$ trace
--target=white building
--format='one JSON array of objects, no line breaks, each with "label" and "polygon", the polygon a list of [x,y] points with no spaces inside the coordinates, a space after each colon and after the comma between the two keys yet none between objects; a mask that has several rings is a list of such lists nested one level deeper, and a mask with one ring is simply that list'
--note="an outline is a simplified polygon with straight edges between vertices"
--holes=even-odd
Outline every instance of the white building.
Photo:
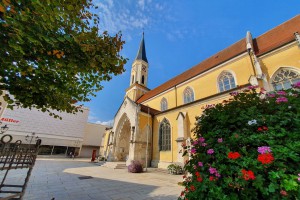
[{"label": "white building", "polygon": [[[72,152],[79,156],[82,145],[84,156],[89,154],[85,152],[90,148],[98,147],[98,152],[102,137],[101,131],[103,133],[105,128],[101,126],[92,125],[92,129],[87,123],[89,112],[89,108],[83,108],[83,112],[79,112],[75,114],[64,113],[56,112],[62,119],[55,118],[46,113],[40,111],[36,109],[15,108],[15,110],[5,109],[0,119],[2,125],[7,125],[10,129],[5,133],[13,136],[12,142],[19,140],[23,141],[23,143],[29,143],[32,135],[37,136],[42,140],[42,146],[40,150],[40,154],[52,154],[54,155],[59,154],[63,155]],[[27,141],[25,139],[26,135],[30,136]],[[32,143],[34,143],[35,138],[33,138]],[[99,129],[97,133],[97,129]]]}]

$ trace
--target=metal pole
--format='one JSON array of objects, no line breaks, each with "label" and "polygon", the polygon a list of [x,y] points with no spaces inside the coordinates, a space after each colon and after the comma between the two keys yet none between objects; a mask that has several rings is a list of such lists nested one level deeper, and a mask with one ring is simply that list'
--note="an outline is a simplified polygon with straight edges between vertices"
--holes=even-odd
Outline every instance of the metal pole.
[{"label": "metal pole", "polygon": [[148,161],[148,144],[149,140],[148,142],[149,138],[148,140],[149,134],[149,127],[150,129],[149,122],[149,106],[148,109],[148,121],[147,134],[147,138],[146,153],[146,167],[145,171],[147,171]]},{"label": "metal pole", "polygon": [[51,156],[53,154],[54,148],[54,144],[51,152]]},{"label": "metal pole", "polygon": [[65,153],[66,158],[68,156],[68,152],[67,154],[68,150],[68,145]]}]

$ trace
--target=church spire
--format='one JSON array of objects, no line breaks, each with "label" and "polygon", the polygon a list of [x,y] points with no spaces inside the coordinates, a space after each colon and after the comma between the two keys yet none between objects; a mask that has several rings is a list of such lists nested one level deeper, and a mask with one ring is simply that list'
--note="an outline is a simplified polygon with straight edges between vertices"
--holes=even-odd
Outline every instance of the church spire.
[{"label": "church spire", "polygon": [[139,51],[138,52],[135,60],[142,60],[146,62],[147,64],[148,62],[146,55],[145,45],[144,38],[144,33],[143,31],[142,39],[140,43]]}]

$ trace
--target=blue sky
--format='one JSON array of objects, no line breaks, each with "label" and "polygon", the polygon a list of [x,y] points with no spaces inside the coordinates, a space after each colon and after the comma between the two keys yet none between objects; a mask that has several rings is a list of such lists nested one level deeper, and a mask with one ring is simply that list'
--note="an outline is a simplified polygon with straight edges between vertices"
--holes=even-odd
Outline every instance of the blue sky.
[{"label": "blue sky", "polygon": [[300,0],[252,0],[250,1],[238,0],[135,0],[94,0],[94,3],[100,7],[97,12],[100,16],[102,30],[107,30],[111,35],[121,30],[126,43],[121,54],[129,59],[126,65],[126,70],[123,74],[113,78],[111,81],[102,83],[104,89],[97,93],[97,97],[92,98],[91,102],[83,104],[90,108],[89,122],[96,123],[110,124],[123,100],[125,94],[125,90],[129,87],[131,65],[137,53],[143,30],[144,28],[146,50],[149,66],[148,88],[152,89],[181,73],[221,50],[236,42],[245,36],[248,29],[254,38],[275,27],[300,13]]}]

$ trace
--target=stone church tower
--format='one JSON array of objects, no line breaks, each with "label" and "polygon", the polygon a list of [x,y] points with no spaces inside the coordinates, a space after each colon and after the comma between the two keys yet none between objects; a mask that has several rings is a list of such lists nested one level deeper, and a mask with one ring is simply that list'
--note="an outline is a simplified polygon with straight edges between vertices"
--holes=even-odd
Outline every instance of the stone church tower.
[{"label": "stone church tower", "polygon": [[128,96],[131,100],[135,101],[141,97],[144,94],[150,90],[150,89],[147,88],[148,76],[148,61],[146,55],[145,45],[144,38],[144,32],[141,40],[139,49],[136,57],[132,65],[130,82],[130,86],[126,91],[126,96]]}]

